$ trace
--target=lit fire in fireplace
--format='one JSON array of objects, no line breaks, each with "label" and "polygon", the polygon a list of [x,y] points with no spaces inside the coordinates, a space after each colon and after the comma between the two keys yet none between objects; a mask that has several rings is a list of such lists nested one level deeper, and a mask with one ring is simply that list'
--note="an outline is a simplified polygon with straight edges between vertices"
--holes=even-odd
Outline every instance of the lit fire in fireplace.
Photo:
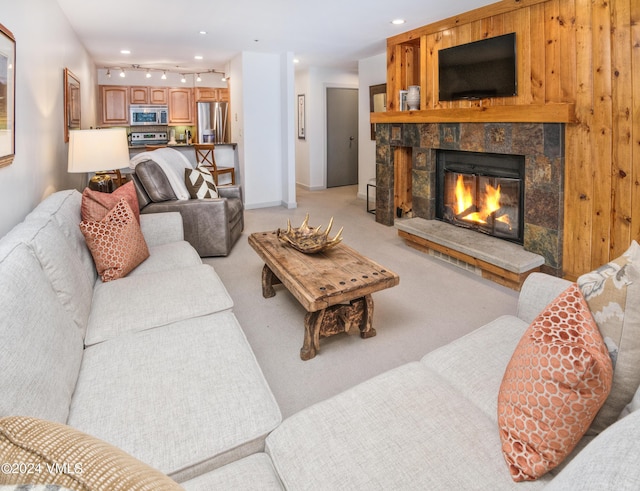
[{"label": "lit fire in fireplace", "polygon": [[500,201],[500,194],[501,188],[499,184],[496,189],[489,184],[485,184],[485,193],[478,203],[474,203],[474,200],[471,186],[465,186],[462,175],[458,175],[455,189],[456,207],[455,213],[458,219],[481,224],[486,224],[489,217],[494,213],[494,219],[508,225],[511,230],[509,216],[505,213],[497,215],[501,208]]}]

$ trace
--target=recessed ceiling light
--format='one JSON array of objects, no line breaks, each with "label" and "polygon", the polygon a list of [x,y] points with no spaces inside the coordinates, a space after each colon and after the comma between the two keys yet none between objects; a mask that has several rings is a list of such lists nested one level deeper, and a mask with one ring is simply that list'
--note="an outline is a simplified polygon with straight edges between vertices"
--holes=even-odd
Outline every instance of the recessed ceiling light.
[{"label": "recessed ceiling light", "polygon": [[203,56],[201,55],[196,55],[195,54],[194,59],[198,60],[202,60],[203,58]]},{"label": "recessed ceiling light", "polygon": [[122,54],[130,54],[131,52],[131,51],[127,49],[123,49],[119,52]]},{"label": "recessed ceiling light", "polygon": [[208,31],[203,30],[199,31],[199,34],[204,35],[208,34],[207,33],[207,32]]},{"label": "recessed ceiling light", "polygon": [[293,63],[299,63],[300,60],[298,58],[294,58],[293,61]]},{"label": "recessed ceiling light", "polygon": [[390,22],[394,25],[401,25],[405,23],[406,21],[403,19],[395,19]]}]

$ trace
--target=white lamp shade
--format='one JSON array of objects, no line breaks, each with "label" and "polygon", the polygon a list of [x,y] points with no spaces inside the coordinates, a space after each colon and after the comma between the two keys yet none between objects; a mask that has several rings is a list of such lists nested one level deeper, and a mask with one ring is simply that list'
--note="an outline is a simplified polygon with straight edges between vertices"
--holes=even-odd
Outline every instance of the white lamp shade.
[{"label": "white lamp shade", "polygon": [[125,128],[110,128],[108,129],[70,130],[69,137],[68,172],[73,173],[86,173],[113,170],[129,167],[129,155],[127,133]]}]

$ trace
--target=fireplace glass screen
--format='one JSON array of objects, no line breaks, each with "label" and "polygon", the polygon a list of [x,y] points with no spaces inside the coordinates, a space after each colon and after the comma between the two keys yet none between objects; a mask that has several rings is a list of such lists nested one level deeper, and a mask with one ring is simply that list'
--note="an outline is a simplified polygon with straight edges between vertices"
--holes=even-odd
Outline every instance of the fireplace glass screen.
[{"label": "fireplace glass screen", "polygon": [[490,160],[491,154],[478,154],[463,152],[443,152],[451,155],[438,157],[438,201],[437,212],[438,218],[458,226],[470,228],[491,235],[522,244],[523,229],[523,219],[522,214],[523,192],[522,172],[520,159],[516,158],[513,163],[508,163],[501,154],[495,167]]}]

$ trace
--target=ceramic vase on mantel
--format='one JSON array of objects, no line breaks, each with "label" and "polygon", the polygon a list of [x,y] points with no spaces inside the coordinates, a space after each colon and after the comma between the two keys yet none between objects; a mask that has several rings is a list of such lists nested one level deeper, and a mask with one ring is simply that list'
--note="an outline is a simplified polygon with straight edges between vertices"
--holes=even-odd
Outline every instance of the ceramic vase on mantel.
[{"label": "ceramic vase on mantel", "polygon": [[420,86],[414,85],[409,86],[406,100],[409,110],[418,110],[420,107]]}]

